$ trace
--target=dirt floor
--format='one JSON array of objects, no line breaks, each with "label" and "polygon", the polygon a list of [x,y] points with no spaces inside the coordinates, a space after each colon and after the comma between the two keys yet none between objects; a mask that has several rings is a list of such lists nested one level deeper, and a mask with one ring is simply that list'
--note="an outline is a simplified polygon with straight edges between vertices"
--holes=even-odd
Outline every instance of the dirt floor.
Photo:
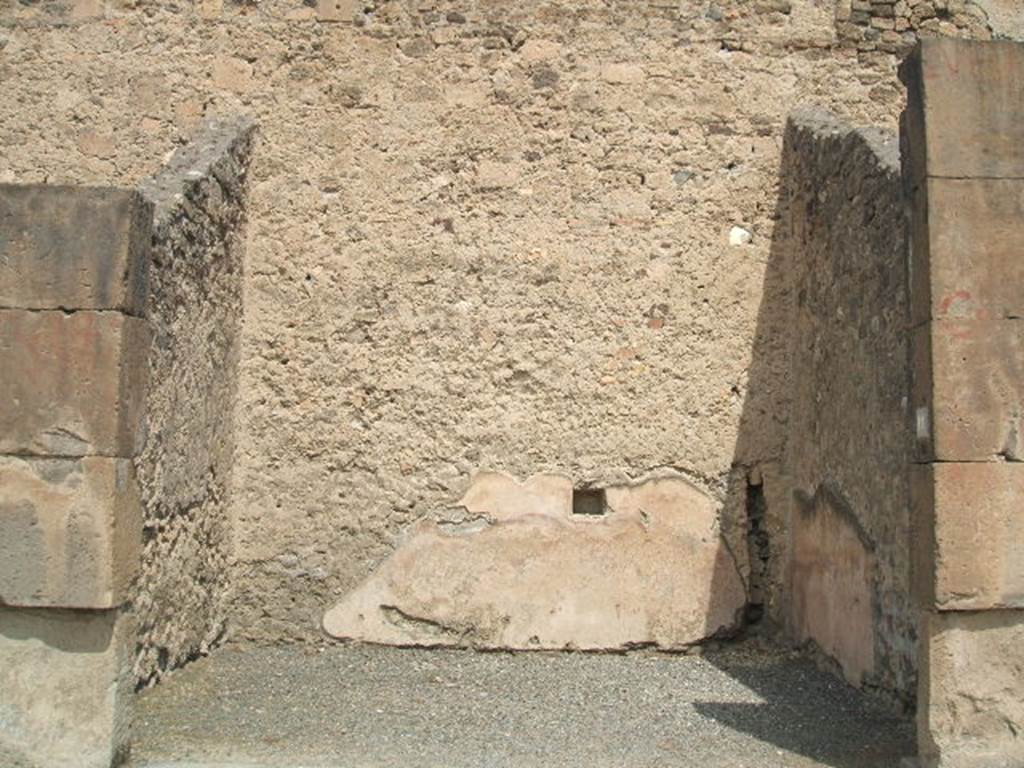
[{"label": "dirt floor", "polygon": [[887,768],[913,752],[913,726],[798,656],[780,651],[757,649],[748,644],[722,647],[702,655],[542,653],[517,654],[369,647],[226,649],[195,663],[141,696],[132,765],[156,768],[268,766],[434,767],[655,768],[697,765],[701,768],[784,767]]}]

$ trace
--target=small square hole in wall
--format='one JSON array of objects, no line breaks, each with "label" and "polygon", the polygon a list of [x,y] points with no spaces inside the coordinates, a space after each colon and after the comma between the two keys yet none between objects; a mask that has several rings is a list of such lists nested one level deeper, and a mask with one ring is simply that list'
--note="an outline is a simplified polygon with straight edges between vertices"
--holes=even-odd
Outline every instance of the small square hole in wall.
[{"label": "small square hole in wall", "polygon": [[588,516],[593,517],[603,516],[607,513],[606,498],[604,489],[573,489],[572,510],[574,515]]}]

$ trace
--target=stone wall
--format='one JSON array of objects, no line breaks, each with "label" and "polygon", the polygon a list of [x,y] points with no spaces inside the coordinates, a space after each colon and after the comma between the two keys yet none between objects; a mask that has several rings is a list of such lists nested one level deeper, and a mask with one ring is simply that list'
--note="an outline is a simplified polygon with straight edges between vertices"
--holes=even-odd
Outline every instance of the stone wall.
[{"label": "stone wall", "polygon": [[32,766],[65,764],[104,768],[124,756],[129,736],[131,597],[140,562],[141,508],[132,460],[139,446],[149,337],[143,314],[152,209],[137,193],[126,189],[0,185],[0,398],[0,691],[0,762]]},{"label": "stone wall", "polygon": [[141,189],[155,209],[149,295],[146,312],[152,336],[149,359],[151,381],[144,419],[145,437],[136,464],[144,513],[142,567],[135,594],[134,610],[138,634],[134,674],[140,686],[204,652],[224,637],[227,626],[231,565],[230,502],[235,443],[234,427],[241,317],[246,193],[253,124],[246,119],[208,121],[189,144],[177,152],[160,174],[144,182]]},{"label": "stone wall", "polygon": [[[203,116],[246,112],[259,121],[263,138],[253,162],[238,406],[238,475],[232,507],[239,586],[230,610],[238,639],[319,641],[322,611],[363,584],[421,520],[444,520],[479,472],[560,473],[579,487],[627,486],[660,471],[678,474],[712,499],[732,534],[744,529],[748,512],[767,500],[764,530],[781,533],[777,481],[786,399],[785,286],[768,280],[785,116],[800,102],[817,102],[858,123],[894,127],[903,99],[892,54],[858,51],[838,36],[834,5],[808,0],[785,2],[396,2],[124,3],[95,0],[0,4],[0,144],[0,180],[134,184],[152,172],[166,148],[189,137]],[[781,579],[780,558],[769,558],[765,579]],[[762,298],[780,313],[760,321]]]},{"label": "stone wall", "polygon": [[880,689],[910,703],[915,683],[915,628],[909,605],[909,464],[914,446],[909,417],[907,237],[896,134],[876,129],[857,130],[826,113],[805,110],[795,113],[787,129],[782,163],[779,224],[775,240],[780,266],[792,281],[793,302],[789,316],[791,405],[786,426],[782,468],[788,504],[786,568],[782,599],[788,631],[797,641],[811,641],[836,660],[851,683]]},{"label": "stone wall", "polygon": [[[201,7],[151,6],[61,25],[24,17],[5,26],[3,112],[0,139],[17,150],[1,159],[0,171],[23,179],[140,178],[169,144],[192,131],[197,114],[245,110],[260,121],[262,140],[253,164],[239,404],[238,467],[234,512],[240,589],[231,611],[240,640],[320,639],[323,611],[363,582],[421,519],[444,519],[479,471],[502,471],[521,479],[543,472],[563,473],[578,487],[627,485],[661,470],[680,474],[743,524],[746,484],[732,485],[729,478],[777,455],[771,403],[779,391],[748,392],[751,349],[773,225],[780,142],[786,113],[798,102],[815,98],[864,122],[893,123],[902,101],[892,63],[861,61],[854,51],[829,52],[834,41],[833,16],[811,2],[793,3],[788,14],[743,3],[710,8],[528,3],[384,5],[357,24],[280,17],[281,4],[225,5],[213,22]],[[737,453],[738,424],[748,398],[764,406]],[[784,371],[784,361],[767,351],[757,365]],[[176,55],[143,52],[152,38]],[[23,130],[31,114],[40,130]]]}]

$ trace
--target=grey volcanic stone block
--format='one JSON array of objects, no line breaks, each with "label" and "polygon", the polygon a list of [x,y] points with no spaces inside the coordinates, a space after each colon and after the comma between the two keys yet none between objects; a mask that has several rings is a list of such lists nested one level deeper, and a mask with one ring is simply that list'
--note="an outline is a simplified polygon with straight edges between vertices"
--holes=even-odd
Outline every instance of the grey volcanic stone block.
[{"label": "grey volcanic stone block", "polygon": [[0,307],[44,309],[115,309],[131,314],[141,314],[145,305],[150,236],[152,221],[152,206],[136,191],[123,189],[34,185],[0,185]]}]

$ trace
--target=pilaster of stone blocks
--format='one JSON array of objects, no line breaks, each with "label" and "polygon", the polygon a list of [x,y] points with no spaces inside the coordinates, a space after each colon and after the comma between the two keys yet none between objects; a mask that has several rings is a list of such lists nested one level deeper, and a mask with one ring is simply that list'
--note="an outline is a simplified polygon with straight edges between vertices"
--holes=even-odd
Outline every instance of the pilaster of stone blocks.
[{"label": "pilaster of stone blocks", "polygon": [[919,464],[912,469],[915,598],[920,611],[919,744],[923,764],[954,767],[1019,764],[1024,757],[1024,710],[1020,705],[1024,681],[1024,559],[1018,547],[1024,533],[1024,472],[1021,422],[1024,406],[1024,273],[1014,234],[1024,214],[1024,45],[935,39],[924,41],[900,70],[909,94],[903,121],[904,177],[912,209],[911,283],[913,373]]},{"label": "pilaster of stone blocks", "polygon": [[132,462],[145,392],[149,339],[143,318],[153,209],[137,192],[117,189],[0,185],[0,358],[5,362],[0,381],[0,691],[0,753],[29,764],[104,767],[119,763],[127,752],[130,721],[130,618],[122,611],[139,568],[142,529],[139,496]]}]

